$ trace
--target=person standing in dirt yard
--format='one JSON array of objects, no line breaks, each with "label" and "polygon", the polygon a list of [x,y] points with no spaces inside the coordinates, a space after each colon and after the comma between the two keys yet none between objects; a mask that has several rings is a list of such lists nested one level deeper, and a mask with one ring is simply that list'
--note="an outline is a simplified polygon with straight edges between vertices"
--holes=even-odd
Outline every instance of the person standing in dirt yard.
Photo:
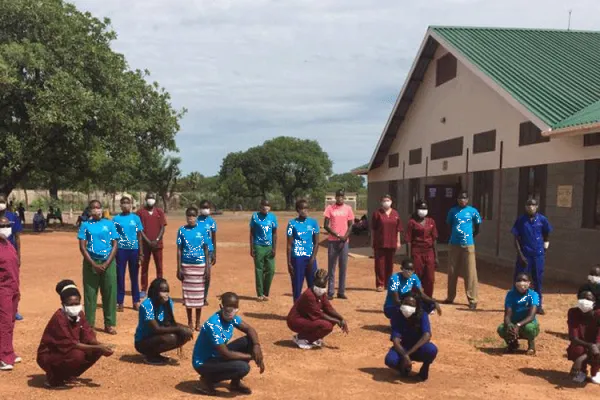
[{"label": "person standing in dirt yard", "polygon": [[260,210],[252,215],[250,222],[250,253],[254,260],[255,266],[256,289],[258,301],[268,301],[270,292],[271,285],[275,272],[275,262],[277,243],[277,230],[278,226],[276,216],[270,212],[271,208],[270,204],[268,200],[262,200],[260,204]]},{"label": "person standing in dirt yard", "polygon": [[[206,260],[207,268],[211,269],[216,264],[217,258],[217,225],[214,219],[210,216],[211,210],[211,203],[207,200],[201,200],[198,220],[198,225],[207,232],[205,239],[207,243],[209,252]],[[205,297],[204,295],[205,305],[209,305],[208,296],[208,292],[210,284],[210,274],[208,274],[208,278],[205,283]]]},{"label": "person standing in dirt yard", "polygon": [[337,298],[342,299],[347,299],[345,292],[347,266],[349,247],[349,237],[351,233],[351,228],[354,218],[354,214],[351,206],[345,204],[345,191],[340,189],[336,193],[336,199],[335,204],[327,206],[324,213],[324,228],[329,233],[328,244],[328,273],[329,277],[328,286],[328,299],[332,301],[335,290],[335,273],[336,267],[339,261],[339,281]]},{"label": "person standing in dirt yard", "polygon": [[[20,268],[21,260],[21,248],[20,235],[23,229],[20,218],[13,212],[8,209],[8,204],[6,196],[0,193],[0,217],[5,217],[9,220],[10,224],[10,233],[7,237],[9,241],[15,249],[17,253],[19,266]],[[15,317],[18,322],[24,318],[17,312]],[[8,233],[8,230],[5,232]]]},{"label": "person standing in dirt yard", "polygon": [[141,235],[144,241],[143,245],[141,273],[141,292],[140,297],[145,298],[148,287],[148,277],[150,257],[153,257],[156,269],[156,278],[163,278],[163,238],[167,222],[165,214],[163,210],[155,206],[156,200],[156,196],[152,193],[146,194],[146,206],[140,209],[137,213],[141,220],[144,230]]},{"label": "person standing in dirt yard", "polygon": [[478,281],[476,265],[476,258],[474,238],[478,235],[480,226],[482,220],[478,210],[473,207],[469,206],[469,197],[467,191],[463,191],[459,193],[457,200],[457,205],[449,210],[446,221],[451,227],[451,236],[449,241],[448,286],[448,295],[445,304],[453,304],[455,299],[459,272],[464,270],[464,282],[470,310],[475,310],[477,306]]},{"label": "person standing in dirt yard", "polygon": [[537,313],[544,316],[542,288],[545,260],[545,254],[549,246],[549,235],[552,230],[547,218],[538,212],[538,203],[536,199],[528,199],[525,207],[526,213],[517,218],[511,231],[515,239],[515,247],[517,251],[517,257],[515,269],[515,276],[519,273],[524,272],[532,277],[533,286],[540,298],[540,305]]},{"label": "person standing in dirt yard", "polygon": [[15,317],[20,296],[19,285],[19,264],[17,252],[8,238],[10,236],[11,228],[10,222],[6,216],[0,216],[0,371],[9,371],[13,369],[15,364],[22,360],[14,352],[13,344]]},{"label": "person standing in dirt yard", "polygon": [[595,295],[589,290],[579,291],[577,297],[578,301],[575,307],[569,309],[567,321],[570,344],[567,349],[567,359],[574,362],[570,374],[575,382],[580,383],[584,383],[587,378],[587,366],[591,366],[591,381],[595,384],[600,384],[600,326],[598,322],[600,321],[600,310],[594,310],[598,300]]},{"label": "person standing in dirt yard", "polygon": [[381,207],[373,213],[371,221],[372,237],[372,245],[374,250],[375,278],[377,292],[383,292],[385,287],[393,273],[394,259],[397,250],[401,245],[401,238],[403,229],[401,220],[397,211],[392,208],[392,199],[390,195],[384,195],[381,199]]}]

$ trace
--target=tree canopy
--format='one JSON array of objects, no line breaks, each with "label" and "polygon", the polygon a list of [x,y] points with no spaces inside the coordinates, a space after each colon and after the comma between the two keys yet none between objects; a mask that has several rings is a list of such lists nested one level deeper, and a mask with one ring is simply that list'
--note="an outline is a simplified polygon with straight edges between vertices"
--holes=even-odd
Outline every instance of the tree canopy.
[{"label": "tree canopy", "polygon": [[335,191],[339,189],[343,189],[347,192],[358,192],[364,187],[365,181],[364,177],[355,175],[351,173],[346,173],[342,174],[335,174],[328,178],[328,191]]}]

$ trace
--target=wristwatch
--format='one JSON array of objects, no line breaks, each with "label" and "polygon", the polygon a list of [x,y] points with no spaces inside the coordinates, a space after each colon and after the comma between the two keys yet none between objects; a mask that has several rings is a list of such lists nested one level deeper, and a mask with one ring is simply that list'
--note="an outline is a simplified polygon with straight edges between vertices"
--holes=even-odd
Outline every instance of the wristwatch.
[{"label": "wristwatch", "polygon": [[521,324],[520,323],[516,323],[516,326],[520,328],[521,326]]}]

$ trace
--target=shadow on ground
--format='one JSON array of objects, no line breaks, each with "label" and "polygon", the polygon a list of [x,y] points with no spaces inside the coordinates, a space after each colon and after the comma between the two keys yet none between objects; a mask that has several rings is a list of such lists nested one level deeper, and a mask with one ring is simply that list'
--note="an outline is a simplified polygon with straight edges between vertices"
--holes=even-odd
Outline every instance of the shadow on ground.
[{"label": "shadow on ground", "polygon": [[572,381],[567,371],[563,371],[550,369],[536,368],[521,368],[518,370],[528,376],[537,377],[545,380],[549,383],[553,385],[558,389],[567,388],[575,388],[583,386]]},{"label": "shadow on ground", "polygon": [[266,313],[244,312],[243,315],[249,317],[249,318],[253,318],[265,320],[276,320],[285,321],[287,320],[286,316],[278,315],[276,314]]},{"label": "shadow on ground", "polygon": [[367,368],[359,368],[359,371],[371,375],[373,380],[379,382],[392,383],[397,382],[401,382],[407,384],[415,384],[420,383],[418,379],[414,377],[402,377],[398,372],[393,370],[389,368],[377,368],[369,367]]},{"label": "shadow on ground", "polygon": [[[175,389],[183,393],[197,395],[202,396],[196,389],[198,385],[199,381],[197,380],[192,380],[190,381],[186,381],[178,383],[175,387]],[[227,389],[223,390],[226,386],[222,384],[216,385],[217,391],[217,395],[214,397],[225,398],[233,398],[237,396],[237,394],[229,391]]]},{"label": "shadow on ground", "polygon": [[387,334],[391,334],[391,329],[390,325],[376,324],[378,325],[365,325],[361,327],[361,329],[369,331],[378,332]]}]

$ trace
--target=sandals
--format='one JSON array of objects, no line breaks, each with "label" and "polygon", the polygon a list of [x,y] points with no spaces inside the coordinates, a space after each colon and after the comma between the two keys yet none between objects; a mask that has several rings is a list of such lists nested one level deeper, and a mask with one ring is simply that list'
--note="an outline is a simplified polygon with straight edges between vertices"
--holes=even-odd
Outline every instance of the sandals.
[{"label": "sandals", "polygon": [[248,387],[238,380],[239,381],[232,381],[229,387],[230,390],[237,393],[249,395],[252,394],[252,390]]},{"label": "sandals", "polygon": [[117,331],[116,331],[115,327],[110,326],[106,326],[104,330],[104,332],[110,335],[117,335]]},{"label": "sandals", "polygon": [[213,384],[202,379],[201,378],[199,383],[196,387],[196,391],[200,393],[201,394],[208,396],[215,396],[217,395],[217,391],[215,389]]}]

